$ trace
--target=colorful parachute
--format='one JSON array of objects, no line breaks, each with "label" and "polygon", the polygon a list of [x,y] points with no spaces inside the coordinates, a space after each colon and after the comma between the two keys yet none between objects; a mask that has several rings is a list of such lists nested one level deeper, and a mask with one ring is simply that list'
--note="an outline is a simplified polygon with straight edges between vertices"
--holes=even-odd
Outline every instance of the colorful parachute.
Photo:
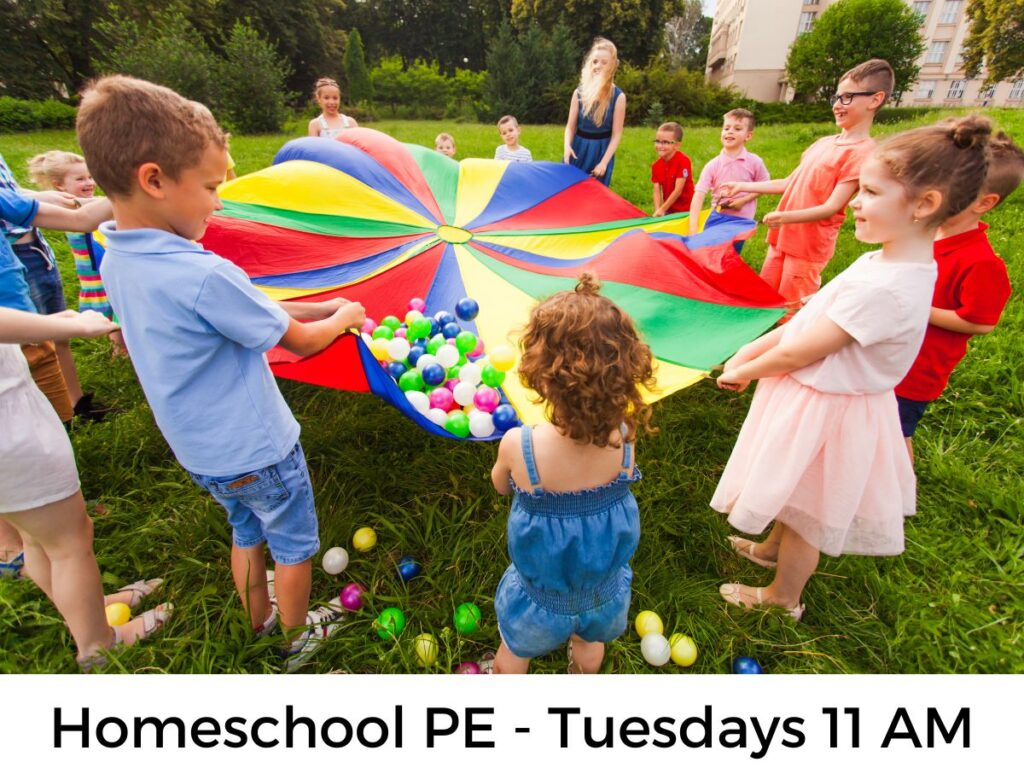
[{"label": "colorful parachute", "polygon": [[[221,191],[225,209],[211,221],[203,245],[240,265],[263,291],[274,299],[319,300],[340,296],[363,302],[369,316],[403,315],[409,298],[423,297],[427,314],[452,310],[459,298],[471,295],[482,307],[474,323],[465,324],[490,346],[514,340],[537,299],[571,286],[584,268],[598,274],[605,293],[633,316],[658,360],[656,399],[695,383],[742,345],[775,324],[783,301],[737,256],[741,243],[755,228],[751,220],[733,219],[687,239],[686,216],[651,218],[573,166],[550,163],[513,164],[472,158],[457,162],[422,146],[406,145],[374,130],[348,130],[336,141],[306,138],[289,142],[279,151],[271,167],[227,183]],[[415,410],[359,337],[347,334],[316,355],[300,359],[278,347],[269,356],[275,375],[339,389],[372,392],[395,405],[428,432],[451,436]],[[505,379],[504,392],[525,421],[535,420],[540,413],[513,373]]]}]

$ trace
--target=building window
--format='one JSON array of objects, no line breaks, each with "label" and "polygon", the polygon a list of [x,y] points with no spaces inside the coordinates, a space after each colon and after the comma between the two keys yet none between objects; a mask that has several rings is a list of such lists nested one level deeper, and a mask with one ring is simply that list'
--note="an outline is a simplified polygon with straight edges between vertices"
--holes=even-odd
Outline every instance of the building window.
[{"label": "building window", "polygon": [[925,60],[925,64],[940,64],[944,61],[949,44],[949,41],[933,41],[929,49]]},{"label": "building window", "polygon": [[953,80],[950,84],[946,97],[947,100],[959,100],[963,98],[966,81],[964,80]]},{"label": "building window", "polygon": [[915,95],[915,99],[925,100],[929,100],[934,97],[937,81],[933,80],[924,80],[919,81]]},{"label": "building window", "polygon": [[1024,100],[1024,79],[1014,81],[1007,100],[1016,101]]},{"label": "building window", "polygon": [[961,0],[946,0],[943,7],[942,13],[939,19],[939,24],[956,24],[958,20],[961,8],[963,4]]},{"label": "building window", "polygon": [[995,90],[995,86],[993,85],[980,89],[976,99],[984,105],[985,105],[994,98]]},{"label": "building window", "polygon": [[930,8],[931,3],[930,0],[921,0],[913,2],[913,10],[919,17],[922,23],[923,23],[927,16]]},{"label": "building window", "polygon": [[798,32],[802,34],[811,30],[813,26],[817,13],[815,12],[801,12],[799,28]]}]

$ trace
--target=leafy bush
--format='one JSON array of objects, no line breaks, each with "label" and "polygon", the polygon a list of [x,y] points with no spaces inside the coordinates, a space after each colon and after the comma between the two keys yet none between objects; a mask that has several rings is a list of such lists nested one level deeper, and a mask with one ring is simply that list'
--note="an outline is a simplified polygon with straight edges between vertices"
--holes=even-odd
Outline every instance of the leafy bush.
[{"label": "leafy bush", "polygon": [[344,56],[344,64],[346,76],[348,83],[348,96],[351,103],[371,102],[373,98],[373,86],[366,63],[362,39],[357,28],[352,30],[349,34]]},{"label": "leafy bush", "polygon": [[276,52],[272,45],[261,37],[257,31],[246,24],[236,21],[224,49],[224,59],[219,65],[221,81],[226,84],[214,106],[215,111],[220,112],[233,130],[246,133],[267,133],[280,131],[287,114],[285,102],[290,96],[284,87],[290,72],[288,65]]},{"label": "leafy bush", "polygon": [[0,131],[5,133],[55,128],[73,128],[75,123],[76,108],[53,99],[42,101],[21,100],[9,97],[0,97]]}]

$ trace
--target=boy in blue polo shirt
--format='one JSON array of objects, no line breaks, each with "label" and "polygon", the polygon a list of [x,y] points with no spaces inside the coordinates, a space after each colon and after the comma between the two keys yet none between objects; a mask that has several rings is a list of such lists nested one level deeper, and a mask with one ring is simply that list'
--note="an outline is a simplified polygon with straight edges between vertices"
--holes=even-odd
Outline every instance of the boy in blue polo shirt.
[{"label": "boy in blue polo shirt", "polygon": [[[299,427],[277,387],[264,354],[276,344],[303,356],[321,350],[347,329],[359,327],[366,319],[362,305],[339,299],[317,303],[272,302],[256,289],[241,269],[192,241],[203,236],[209,216],[222,208],[217,192],[227,169],[226,139],[207,108],[166,88],[122,75],[99,79],[82,100],[77,122],[78,138],[92,174],[113,202],[114,221],[100,228],[107,241],[101,273],[110,301],[122,324],[126,346],[157,423],[181,465],[226,509],[234,533],[230,569],[254,631],[264,635],[274,628],[278,615],[289,639],[286,668],[297,669],[335,628],[341,617],[327,607],[308,612],[312,558],[320,546],[311,484],[299,438]],[[275,562],[276,608],[271,599],[266,577],[265,546]]]}]

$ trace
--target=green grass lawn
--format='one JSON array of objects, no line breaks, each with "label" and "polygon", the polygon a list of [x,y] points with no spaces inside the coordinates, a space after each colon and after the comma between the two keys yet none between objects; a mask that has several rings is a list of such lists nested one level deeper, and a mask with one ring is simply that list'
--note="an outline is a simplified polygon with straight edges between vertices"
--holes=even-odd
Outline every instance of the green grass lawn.
[{"label": "green grass lawn", "polygon": [[[769,672],[862,672],[867,673],[1024,672],[1024,571],[1024,476],[1024,308],[1015,294],[996,332],[975,340],[944,397],[928,411],[916,438],[919,512],[907,522],[907,551],[897,558],[824,557],[805,594],[808,612],[800,625],[771,614],[726,609],[716,590],[722,581],[767,582],[767,573],[732,555],[725,540],[731,529],[707,506],[750,402],[705,382],[659,402],[654,411],[660,434],[642,439],[637,450],[645,478],[637,487],[643,534],[635,557],[633,609],[658,611],[668,632],[690,633],[701,652],[692,672],[725,673],[734,655],[754,655]],[[497,646],[492,594],[507,563],[504,535],[508,501],[495,495],[488,480],[496,444],[462,444],[429,436],[373,397],[281,381],[281,388],[300,423],[317,499],[323,546],[347,546],[357,527],[372,525],[380,536],[374,551],[354,555],[347,573],[335,578],[315,568],[314,598],[326,601],[351,579],[370,587],[370,602],[323,649],[309,671],[417,672],[410,639],[424,630],[440,637],[442,670]],[[229,530],[220,507],[190,482],[158,432],[128,360],[112,360],[103,339],[73,343],[85,387],[125,411],[101,424],[80,427],[72,434],[86,498],[93,502],[97,557],[109,588],[142,576],[163,576],[178,612],[159,639],[114,654],[108,671],[277,672],[273,641],[253,642],[228,575]],[[32,584],[0,582],[0,672],[74,672],[72,641],[55,610]],[[613,189],[649,211],[653,129],[629,128],[618,153]],[[404,141],[429,144],[442,129],[455,134],[459,157],[491,156],[499,138],[494,126],[388,121],[372,125]],[[763,157],[773,176],[786,176],[810,141],[835,129],[827,123],[758,128],[750,149]],[[1018,293],[1024,284],[1024,192],[1020,192],[990,216],[992,243],[1007,262]],[[41,150],[76,147],[72,131],[0,136],[0,151],[22,181],[27,158]],[[241,174],[264,167],[288,136],[234,137],[231,148]],[[604,670],[622,673],[648,671],[633,629],[609,647]],[[524,126],[522,140],[536,159],[559,160],[562,130],[560,126]],[[697,170],[718,151],[717,128],[689,128],[682,144]],[[410,622],[398,643],[377,640],[371,620],[385,606],[401,606]],[[480,605],[486,622],[482,632],[462,639],[450,629],[453,606],[470,599]],[[825,278],[831,278],[864,250],[846,225]],[[77,283],[65,238],[52,233],[71,307],[75,305]],[[414,555],[425,564],[424,576],[404,585],[393,567],[402,555]],[[1024,141],[1024,111],[994,110],[990,113],[1011,134]],[[535,662],[536,671],[564,672],[565,658],[559,653]],[[743,255],[758,268],[765,248],[759,232]],[[759,215],[775,207],[776,198],[760,200]],[[688,673],[670,665],[661,674]],[[879,135],[919,123],[880,129]]]}]

